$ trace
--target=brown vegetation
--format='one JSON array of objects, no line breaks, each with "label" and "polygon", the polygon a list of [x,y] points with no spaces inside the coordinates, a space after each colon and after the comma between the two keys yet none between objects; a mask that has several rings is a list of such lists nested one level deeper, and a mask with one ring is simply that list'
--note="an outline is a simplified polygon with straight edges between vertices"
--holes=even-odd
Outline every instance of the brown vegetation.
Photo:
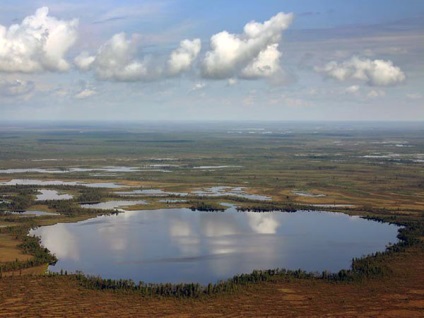
[{"label": "brown vegetation", "polygon": [[0,234],[0,265],[2,262],[18,260],[19,261],[25,261],[31,258],[31,255],[24,255],[17,247],[21,242],[13,238],[12,236],[4,234]]},{"label": "brown vegetation", "polygon": [[26,276],[4,277],[0,280],[0,317],[32,316],[55,317],[60,316],[93,317],[110,316],[131,317],[129,316],[146,317],[287,317],[293,316],[325,317],[422,317],[424,310],[424,277],[421,272],[424,267],[424,250],[416,247],[392,256],[389,266],[394,274],[382,278],[352,283],[332,283],[321,280],[300,279],[280,280],[245,286],[238,292],[234,294],[217,295],[198,299],[146,298],[134,293],[89,290],[82,288],[72,276]]},{"label": "brown vegetation", "polygon": [[[13,146],[8,138],[0,138],[0,148],[8,150],[0,153],[0,160],[3,169],[29,167],[59,169],[63,167],[128,165],[142,167],[164,163],[157,158],[175,158],[171,173],[148,171],[132,172],[116,178],[91,176],[89,172],[60,175],[64,181],[97,182],[114,182],[144,188],[155,188],[173,192],[189,192],[199,188],[219,185],[234,186],[246,186],[246,192],[272,196],[273,203],[257,202],[224,196],[225,200],[247,210],[282,209],[312,204],[353,204],[354,208],[325,208],[395,222],[408,222],[411,232],[403,233],[403,238],[413,245],[392,254],[378,263],[384,270],[385,275],[345,282],[314,278],[302,279],[291,277],[281,277],[264,282],[240,286],[236,292],[186,299],[166,297],[145,297],[134,291],[97,290],[86,288],[72,275],[42,276],[46,266],[36,262],[30,268],[10,266],[0,274],[0,317],[114,316],[183,317],[287,317],[294,316],[323,317],[424,317],[424,255],[423,244],[415,241],[423,238],[423,223],[424,189],[422,164],[414,161],[424,150],[423,131],[402,131],[402,136],[414,146],[399,148],[380,141],[397,139],[400,131],[341,131],[333,135],[323,133],[317,134],[301,130],[289,135],[228,135],[227,131],[212,133],[208,131],[191,133],[180,132],[181,136],[192,139],[192,143],[163,143],[162,130],[157,135],[140,131],[127,131],[123,133],[112,137],[93,138],[88,134],[65,132],[72,141],[64,148],[59,136],[56,142],[50,132],[27,133],[5,132],[2,137],[13,136]],[[42,225],[82,220],[106,211],[89,211],[79,208],[78,200],[98,201],[115,197],[112,190],[89,190],[83,187],[50,186],[46,188],[66,191],[73,194],[75,199],[67,203],[34,202],[36,186],[2,186],[0,190],[3,210],[24,210],[28,208],[63,212],[60,216],[37,218],[33,220],[5,215],[0,218],[0,266],[24,264],[31,256],[25,255],[17,248],[32,225]],[[223,201],[192,197],[185,198],[192,202],[172,204],[178,206],[213,208]],[[199,170],[192,167],[210,165],[239,166],[243,168],[220,170]],[[169,206],[155,197],[149,197],[147,206],[139,207],[152,209]],[[49,174],[27,173],[24,178],[55,180],[57,176]],[[0,176],[0,181],[22,178],[22,174]],[[35,161],[31,163],[29,159],[58,158],[60,149],[61,161]],[[298,196],[296,190],[313,194],[325,194],[320,197]],[[40,252],[35,244],[27,244],[27,252]],[[368,157],[376,153],[383,154],[378,160]],[[384,154],[399,154],[396,160]],[[344,142],[335,146],[334,141]],[[39,259],[46,256],[41,252]]]}]

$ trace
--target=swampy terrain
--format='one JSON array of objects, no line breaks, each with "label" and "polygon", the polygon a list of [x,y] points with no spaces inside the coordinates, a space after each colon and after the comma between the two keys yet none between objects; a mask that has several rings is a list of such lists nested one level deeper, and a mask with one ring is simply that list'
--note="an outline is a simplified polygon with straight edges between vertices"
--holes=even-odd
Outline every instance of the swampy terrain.
[{"label": "swampy terrain", "polygon": [[[42,123],[36,124],[3,122],[0,128],[0,315],[13,317],[18,315],[67,316],[108,315],[135,316],[282,316],[420,316],[424,310],[424,279],[421,273],[424,266],[424,129],[421,124],[407,123],[230,123]],[[132,263],[139,275],[131,280],[114,267],[109,275],[90,267],[59,268],[70,254],[73,262],[93,264],[78,246],[75,237],[82,246],[99,239],[109,250],[102,253],[118,252],[117,263]],[[375,229],[370,230],[374,237],[362,235],[361,223],[392,228],[393,232],[386,238]],[[359,243],[345,240],[349,229],[359,234],[368,249],[350,254]],[[83,229],[88,223],[98,235],[93,238],[71,228]],[[346,253],[343,265],[331,266],[336,256]],[[332,235],[321,243],[313,239],[323,232]],[[164,246],[179,253],[163,256]],[[352,220],[343,225],[333,221],[342,217]],[[297,255],[301,260],[290,265],[290,255]],[[383,240],[377,248],[373,243],[375,236]],[[54,229],[49,239],[40,232]],[[328,219],[316,221],[316,215],[329,215]],[[212,270],[196,272],[191,265]],[[302,216],[297,223],[290,223],[290,217]],[[137,235],[122,226],[129,223]],[[300,243],[312,246],[311,250],[303,250]],[[298,243],[289,248],[284,245],[285,241]],[[147,251],[151,254],[147,259],[139,258]],[[152,270],[163,266],[162,274]],[[238,267],[240,271],[229,271],[228,267]],[[120,222],[105,222],[111,217]],[[135,246],[131,253],[122,253]]]}]

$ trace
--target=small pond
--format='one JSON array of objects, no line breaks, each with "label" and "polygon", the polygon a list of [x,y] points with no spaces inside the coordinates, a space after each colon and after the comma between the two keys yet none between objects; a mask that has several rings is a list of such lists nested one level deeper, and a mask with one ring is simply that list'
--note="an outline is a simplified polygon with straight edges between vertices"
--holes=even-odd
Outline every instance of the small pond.
[{"label": "small pond", "polygon": [[160,189],[145,189],[141,190],[137,190],[120,192],[116,192],[116,194],[124,196],[160,196],[158,197],[166,196],[170,196],[174,195],[177,196],[187,196],[188,194],[189,193],[171,192],[167,192]]},{"label": "small pond", "polygon": [[293,191],[293,195],[294,194],[298,196],[315,198],[324,197],[327,195],[323,194],[315,194],[307,192],[299,191]]},{"label": "small pond", "polygon": [[0,174],[8,174],[29,173],[50,173],[54,174],[78,172],[91,172],[95,171],[114,172],[119,172],[124,173],[144,171],[136,167],[116,166],[107,166],[105,167],[83,168],[76,167],[74,168],[53,169],[37,168],[30,168],[8,169],[0,169]]},{"label": "small pond", "polygon": [[233,166],[224,165],[220,166],[199,166],[193,167],[193,169],[206,170],[224,169],[229,168],[242,168],[242,166]]},{"label": "small pond", "polygon": [[216,186],[208,188],[204,188],[190,192],[191,193],[183,192],[168,192],[161,189],[147,189],[128,191],[124,191],[116,192],[116,194],[124,196],[182,196],[182,197],[190,195],[201,196],[215,197],[226,196],[230,196],[243,198],[251,200],[257,200],[264,201],[271,200],[271,197],[266,196],[262,195],[252,194],[246,193],[243,187]]},{"label": "small pond", "polygon": [[55,190],[41,189],[42,190],[38,190],[39,194],[37,194],[36,201],[51,200],[69,200],[73,198],[73,196],[69,194],[59,194],[59,192]]},{"label": "small pond", "polygon": [[44,216],[49,216],[60,215],[59,213],[49,212],[33,210],[27,210],[29,211],[19,212],[6,212],[9,214],[16,215],[24,217]]},{"label": "small pond", "polygon": [[262,195],[250,194],[245,192],[243,187],[238,187],[218,186],[207,188],[194,191],[192,193],[199,196],[208,196],[212,197],[227,196],[233,196],[253,200],[257,200],[264,201],[271,200],[271,198],[267,196]]},{"label": "small pond", "polygon": [[294,213],[272,212],[261,213],[247,212],[237,212],[233,206],[222,212],[201,212],[183,208],[139,211],[127,211],[118,215],[102,216],[76,223],[58,224],[31,230],[30,235],[41,236],[42,244],[55,254],[59,260],[56,265],[48,268],[55,273],[62,269],[72,272],[80,270],[87,274],[96,275],[111,279],[127,278],[148,283],[171,282],[198,282],[203,284],[229,278],[238,273],[249,273],[255,269],[285,268],[319,272],[326,270],[334,272],[351,267],[351,258],[358,257],[378,251],[384,251],[387,244],[397,242],[397,226],[367,220],[338,213],[301,211]]}]

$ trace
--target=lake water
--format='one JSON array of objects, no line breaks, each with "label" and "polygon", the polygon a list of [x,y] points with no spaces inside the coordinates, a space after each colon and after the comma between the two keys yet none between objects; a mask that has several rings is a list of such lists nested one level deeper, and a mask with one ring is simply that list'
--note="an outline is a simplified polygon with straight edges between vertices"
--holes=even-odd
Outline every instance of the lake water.
[{"label": "lake water", "polygon": [[328,270],[333,272],[350,267],[352,258],[384,250],[387,244],[397,242],[397,226],[367,220],[338,213],[301,211],[294,213],[272,212],[263,213],[245,212],[237,212],[233,206],[223,212],[201,212],[188,209],[170,209],[139,211],[129,211],[116,215],[99,217],[76,223],[57,224],[32,230],[29,234],[40,236],[44,246],[57,256],[59,260],[56,265],[48,268],[55,273],[62,269],[72,272],[80,270],[87,274],[100,275],[105,278],[130,278],[137,282],[198,282],[203,284],[229,278],[238,273],[249,273],[255,269],[285,268],[318,271]]},{"label": "lake water", "polygon": [[242,168],[242,166],[228,166],[222,165],[224,166],[201,166],[193,167],[193,169],[206,170],[224,169],[227,168]]},{"label": "lake water", "polygon": [[239,197],[252,200],[257,200],[264,201],[271,200],[271,197],[265,196],[263,195],[249,194],[245,192],[243,187],[236,187],[220,186],[216,186],[214,187],[206,188],[201,190],[197,190],[192,192],[193,194],[201,196],[209,196],[213,197],[224,196],[232,196]]},{"label": "lake water", "polygon": [[74,167],[76,168],[56,169],[32,168],[10,169],[0,169],[0,174],[8,174],[29,173],[53,173],[51,174],[59,173],[86,172],[98,171],[111,172],[119,172],[126,173],[143,171],[136,167],[116,166],[107,166],[105,167],[84,168]]},{"label": "lake water", "polygon": [[59,192],[55,190],[41,189],[42,190],[38,190],[39,194],[37,194],[36,201],[51,200],[69,200],[73,198],[73,196],[69,194],[63,193],[64,194],[59,194]]},{"label": "lake water", "polygon": [[77,186],[81,186],[93,188],[107,188],[114,189],[127,187],[127,186],[114,183],[110,182],[92,183],[85,183],[74,181],[47,180],[25,179],[13,179],[6,182],[0,182],[0,185],[28,185],[51,186],[60,185]]},{"label": "lake water", "polygon": [[224,196],[231,196],[244,198],[252,200],[257,200],[264,201],[271,200],[271,197],[266,196],[262,195],[252,194],[246,193],[243,187],[216,186],[215,187],[205,188],[193,191],[189,193],[183,192],[168,192],[161,189],[148,189],[119,192],[116,192],[116,194],[124,196],[186,196],[190,195],[215,197]]},{"label": "lake water", "polygon": [[325,197],[327,195],[323,194],[315,194],[307,192],[297,191],[293,191],[293,195],[294,194],[298,196],[307,197],[317,198],[321,197]]},{"label": "lake water", "polygon": [[160,196],[158,197],[166,196],[170,196],[174,195],[177,196],[187,196],[188,194],[189,193],[171,192],[167,192],[160,189],[145,189],[141,190],[137,190],[120,192],[116,192],[116,194],[124,196]]},{"label": "lake water", "polygon": [[27,211],[21,212],[6,212],[13,215],[23,216],[24,217],[43,216],[48,216],[61,215],[58,213],[50,212],[31,210]]}]

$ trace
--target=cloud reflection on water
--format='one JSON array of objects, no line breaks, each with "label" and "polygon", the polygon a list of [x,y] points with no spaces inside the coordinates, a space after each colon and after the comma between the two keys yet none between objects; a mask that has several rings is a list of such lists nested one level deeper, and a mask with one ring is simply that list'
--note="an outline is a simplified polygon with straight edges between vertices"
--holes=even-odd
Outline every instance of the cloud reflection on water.
[{"label": "cloud reflection on water", "polygon": [[72,224],[61,224],[39,228],[33,232],[42,236],[42,243],[59,257],[59,262],[50,270],[57,271],[62,269],[70,271],[81,270],[92,275],[102,275],[107,278],[130,278],[147,282],[195,282],[207,283],[230,277],[235,274],[250,272],[254,269],[282,267],[318,271],[326,269],[334,271],[349,266],[352,257],[359,257],[364,254],[384,250],[386,244],[396,241],[397,227],[393,225],[383,224],[360,219],[350,222],[350,217],[321,212],[301,212],[293,213],[271,212],[267,213],[237,212],[233,206],[225,212],[194,212],[188,209],[168,209],[149,211],[129,211],[117,215],[105,216]]},{"label": "cloud reflection on water", "polygon": [[47,247],[58,259],[67,259],[76,261],[80,260],[80,254],[78,237],[73,234],[69,229],[68,231],[67,224],[59,223],[53,226],[43,227],[37,229],[37,235],[42,236],[42,242],[43,246]]},{"label": "cloud reflection on water", "polygon": [[281,223],[277,220],[276,213],[268,213],[270,212],[265,213],[245,212],[248,219],[248,223],[253,231],[259,234],[275,234]]}]

